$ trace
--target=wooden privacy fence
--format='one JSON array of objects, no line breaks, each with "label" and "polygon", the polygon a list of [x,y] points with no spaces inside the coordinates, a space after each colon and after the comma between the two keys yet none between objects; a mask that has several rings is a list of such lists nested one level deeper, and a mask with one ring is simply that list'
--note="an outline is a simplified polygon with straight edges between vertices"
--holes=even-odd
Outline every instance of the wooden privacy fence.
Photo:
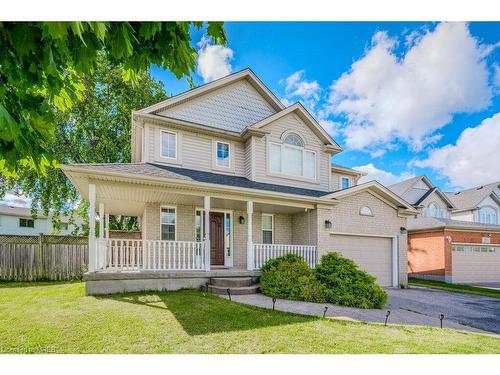
[{"label": "wooden privacy fence", "polygon": [[88,267],[88,241],[87,237],[65,236],[48,236],[44,235],[34,236],[0,235],[0,280],[19,281],[48,280],[63,280],[80,279]]}]

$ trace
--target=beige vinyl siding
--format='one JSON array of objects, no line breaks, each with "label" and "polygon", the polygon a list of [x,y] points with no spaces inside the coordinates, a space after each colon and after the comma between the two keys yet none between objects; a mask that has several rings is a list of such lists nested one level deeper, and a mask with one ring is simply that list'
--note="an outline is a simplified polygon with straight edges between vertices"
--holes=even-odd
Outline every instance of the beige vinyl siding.
[{"label": "beige vinyl siding", "polygon": [[[222,137],[212,137],[193,132],[171,128],[167,126],[160,126],[147,124],[148,132],[148,161],[152,162],[170,164],[174,166],[190,169],[200,170],[217,173],[228,173],[240,176],[246,176],[245,144],[242,142],[228,140]],[[160,136],[161,130],[171,131],[177,133],[177,160],[165,160],[160,157]],[[227,142],[231,144],[231,168],[224,170],[215,166],[215,154],[214,143],[217,141]]]},{"label": "beige vinyl siding", "polygon": [[254,145],[255,139],[254,137],[250,137],[246,142],[245,147],[244,157],[245,177],[251,180],[255,179],[254,178],[254,164],[253,160],[254,156]]},{"label": "beige vinyl siding", "polygon": [[251,85],[247,80],[241,80],[234,83],[216,90],[212,92],[173,107],[159,113],[161,115],[205,125],[211,126],[237,132],[241,132],[244,128],[257,122],[275,113],[274,110]]},{"label": "beige vinyl siding", "polygon": [[[255,168],[254,172],[256,181],[320,190],[329,191],[330,165],[330,155],[322,150],[323,144],[319,139],[309,128],[309,127],[294,114],[291,113],[263,127],[263,130],[270,132],[264,137],[259,139],[255,138],[254,151]],[[272,175],[268,169],[268,152],[269,142],[281,143],[284,132],[295,132],[303,138],[306,144],[304,148],[316,152],[317,168],[316,174],[318,179],[315,181],[304,179],[296,179],[292,177]]]}]

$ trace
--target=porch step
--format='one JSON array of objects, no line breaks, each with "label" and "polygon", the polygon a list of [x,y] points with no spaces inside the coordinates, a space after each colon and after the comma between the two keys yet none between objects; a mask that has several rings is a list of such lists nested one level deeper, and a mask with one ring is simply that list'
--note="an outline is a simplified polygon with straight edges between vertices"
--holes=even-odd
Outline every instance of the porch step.
[{"label": "porch step", "polygon": [[229,288],[240,287],[245,287],[250,286],[254,283],[251,277],[227,277],[225,278],[211,278],[210,280],[210,284],[214,286],[221,287]]},{"label": "porch step", "polygon": [[232,287],[209,285],[208,287],[208,291],[217,294],[223,295],[227,295],[228,294],[227,290],[229,289],[231,295],[236,295],[255,294],[257,293],[259,289],[259,285],[242,286],[236,287]]}]

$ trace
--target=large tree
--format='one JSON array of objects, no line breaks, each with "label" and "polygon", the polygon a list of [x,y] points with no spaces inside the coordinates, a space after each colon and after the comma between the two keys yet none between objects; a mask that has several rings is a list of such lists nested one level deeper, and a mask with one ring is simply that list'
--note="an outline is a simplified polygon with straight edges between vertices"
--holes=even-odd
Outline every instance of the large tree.
[{"label": "large tree", "polygon": [[[131,139],[130,118],[132,111],[158,102],[166,98],[162,83],[152,79],[148,71],[141,72],[133,81],[124,79],[122,68],[111,63],[105,53],[100,53],[95,70],[90,74],[85,75],[82,80],[84,87],[81,100],[77,101],[68,111],[56,113],[55,118],[56,129],[54,138],[46,144],[46,151],[61,163],[85,163],[130,162],[130,143]],[[4,187],[20,191],[32,199],[34,207],[38,206],[45,212],[51,211],[55,213],[55,223],[58,227],[59,213],[80,208],[83,212],[87,206],[81,204],[79,195],[59,168],[49,167],[44,175],[31,168],[20,168],[16,176],[7,178]],[[134,228],[134,221],[117,218],[117,223],[112,223],[114,228]]]},{"label": "large tree", "polygon": [[[141,76],[153,64],[172,71],[178,78],[190,74],[195,65],[196,51],[191,44],[190,27],[203,27],[203,22],[0,22],[0,177],[19,173],[20,169],[31,168],[42,174],[57,161],[52,148],[58,114],[69,111],[79,100],[88,99],[85,77],[92,74],[96,69],[100,53],[105,53],[110,67],[120,67],[118,74],[125,80],[132,80]],[[207,33],[217,43],[225,43],[226,38],[222,22],[208,22]],[[95,141],[95,135],[88,133],[89,137]],[[109,143],[98,147],[111,147]]]}]

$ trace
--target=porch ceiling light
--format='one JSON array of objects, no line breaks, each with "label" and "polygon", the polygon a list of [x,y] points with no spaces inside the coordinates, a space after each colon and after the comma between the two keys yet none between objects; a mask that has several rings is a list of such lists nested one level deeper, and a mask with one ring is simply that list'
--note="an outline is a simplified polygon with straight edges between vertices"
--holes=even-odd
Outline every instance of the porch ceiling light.
[{"label": "porch ceiling light", "polygon": [[332,222],[329,220],[325,220],[325,229],[331,229],[332,227]]},{"label": "porch ceiling light", "polygon": [[239,224],[245,224],[245,218],[243,216],[239,216],[239,219],[238,220]]}]

